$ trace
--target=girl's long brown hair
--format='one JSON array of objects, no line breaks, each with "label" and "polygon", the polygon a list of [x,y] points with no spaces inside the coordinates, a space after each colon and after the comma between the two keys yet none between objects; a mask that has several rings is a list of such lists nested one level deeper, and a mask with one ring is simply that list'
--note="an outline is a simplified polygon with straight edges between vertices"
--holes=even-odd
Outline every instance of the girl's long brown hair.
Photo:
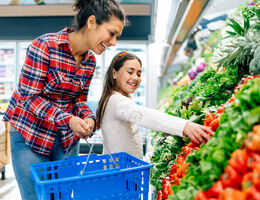
[{"label": "girl's long brown hair", "polygon": [[141,60],[135,55],[131,53],[125,52],[120,52],[113,58],[109,67],[106,73],[104,83],[102,95],[100,100],[99,101],[97,110],[96,114],[97,124],[97,128],[98,130],[101,126],[102,120],[105,110],[107,103],[110,97],[113,93],[113,92],[117,90],[116,80],[113,77],[113,69],[115,69],[115,71],[118,71],[123,65],[126,60],[130,60],[137,59],[141,66],[142,66]]}]

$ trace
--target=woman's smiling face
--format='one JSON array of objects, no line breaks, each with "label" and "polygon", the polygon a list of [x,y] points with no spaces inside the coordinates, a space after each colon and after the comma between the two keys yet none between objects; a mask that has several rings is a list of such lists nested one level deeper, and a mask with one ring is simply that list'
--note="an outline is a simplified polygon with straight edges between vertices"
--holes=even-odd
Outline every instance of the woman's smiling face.
[{"label": "woman's smiling face", "polygon": [[117,18],[112,16],[108,22],[105,22],[100,25],[99,25],[95,23],[91,28],[90,34],[91,34],[88,41],[90,49],[99,55],[103,53],[107,48],[111,46],[115,46],[116,44],[117,39],[121,36],[124,25],[122,21],[121,21]]},{"label": "woman's smiling face", "polygon": [[141,65],[137,59],[133,59],[129,60],[126,60],[122,66],[118,71],[113,70],[113,78],[116,79],[116,83],[118,91],[124,95],[127,96],[131,93],[134,93],[135,91],[139,86],[141,82]]}]

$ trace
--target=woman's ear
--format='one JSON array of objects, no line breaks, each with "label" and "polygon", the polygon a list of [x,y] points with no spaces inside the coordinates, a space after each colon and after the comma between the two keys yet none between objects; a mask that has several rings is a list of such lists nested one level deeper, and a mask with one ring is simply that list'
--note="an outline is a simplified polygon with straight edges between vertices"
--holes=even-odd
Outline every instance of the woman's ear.
[{"label": "woman's ear", "polygon": [[94,15],[93,15],[89,16],[89,17],[86,24],[87,24],[87,28],[90,29],[92,29],[96,24],[96,19]]},{"label": "woman's ear", "polygon": [[113,79],[116,79],[117,75],[117,73],[115,69],[113,69]]}]

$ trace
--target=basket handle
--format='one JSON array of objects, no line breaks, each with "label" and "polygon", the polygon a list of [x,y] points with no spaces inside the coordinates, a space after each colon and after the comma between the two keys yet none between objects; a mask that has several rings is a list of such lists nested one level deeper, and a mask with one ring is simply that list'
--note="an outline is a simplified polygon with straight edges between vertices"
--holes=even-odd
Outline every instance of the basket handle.
[{"label": "basket handle", "polygon": [[[65,155],[65,159],[69,158],[68,157],[69,150],[72,144],[73,138],[74,140],[75,135],[74,134],[67,149],[66,150]],[[96,133],[92,132],[91,132],[90,138]],[[87,142],[88,146],[90,146],[87,140],[88,139],[84,140]]]},{"label": "basket handle", "polygon": [[[84,173],[90,157],[94,144],[95,140],[94,141],[91,146],[86,162],[83,168],[80,173],[82,177]],[[111,158],[117,169],[118,168],[120,167],[117,167],[117,165],[113,157],[110,152],[107,148],[103,140],[103,138],[102,138],[98,135],[96,134],[101,140],[103,143],[104,148],[105,148],[108,153],[108,154]],[[91,136],[95,134],[94,132],[91,132]],[[86,140],[87,142],[87,139]]]}]

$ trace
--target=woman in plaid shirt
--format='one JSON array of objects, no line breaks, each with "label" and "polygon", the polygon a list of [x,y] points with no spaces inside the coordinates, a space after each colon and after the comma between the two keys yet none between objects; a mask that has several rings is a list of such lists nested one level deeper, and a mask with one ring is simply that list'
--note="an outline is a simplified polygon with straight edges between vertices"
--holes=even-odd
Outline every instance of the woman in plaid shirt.
[{"label": "woman in plaid shirt", "polygon": [[14,91],[7,110],[4,117],[4,121],[9,121],[12,127],[10,131],[11,141],[11,150],[13,167],[20,191],[23,200],[37,200],[34,188],[34,184],[31,178],[29,165],[34,163],[58,160],[64,158],[65,154],[69,150],[70,155],[77,155],[79,147],[79,138],[88,138],[95,129],[95,116],[89,108],[87,104],[88,89],[96,66],[96,60],[94,55],[91,50],[97,54],[101,54],[110,46],[115,46],[117,39],[121,34],[124,26],[127,22],[126,16],[116,0],[78,0],[74,5],[75,10],[79,13],[76,16],[77,23],[75,29],[66,28],[56,33],[50,33],[42,35],[34,40],[27,50],[26,57],[21,73],[17,89]]}]

